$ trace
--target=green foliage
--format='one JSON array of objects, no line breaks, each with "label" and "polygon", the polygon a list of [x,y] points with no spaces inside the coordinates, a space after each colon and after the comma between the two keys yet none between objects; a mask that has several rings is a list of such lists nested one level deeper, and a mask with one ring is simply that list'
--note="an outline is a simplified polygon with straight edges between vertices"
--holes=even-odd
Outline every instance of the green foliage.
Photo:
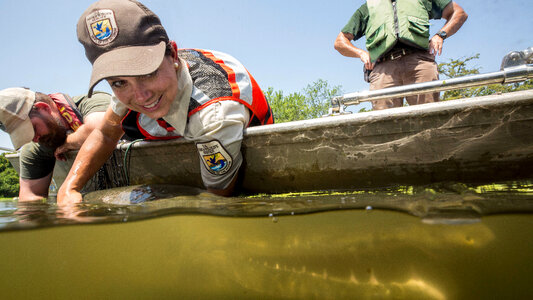
[{"label": "green foliage", "polygon": [[280,123],[299,120],[317,118],[327,114],[330,103],[330,99],[342,93],[340,86],[330,86],[327,81],[319,79],[305,88],[301,93],[296,92],[285,96],[281,90],[275,91],[271,86],[265,91],[265,95],[273,111],[274,119],[276,123]]},{"label": "green foliage", "polygon": [[307,107],[305,105],[305,101],[303,95],[296,93],[292,93],[286,96],[285,97],[282,90],[276,91],[270,86],[265,92],[265,96],[271,107],[273,112],[275,122],[278,123],[286,122],[294,120],[300,120],[305,118],[305,111]]},{"label": "green foliage", "polygon": [[[533,89],[533,80],[530,79],[522,82],[506,84],[503,85],[499,84],[493,84],[485,86],[455,90],[445,91],[441,96],[441,101],[489,95],[529,89]],[[479,53],[468,57],[464,57],[457,59],[451,59],[447,62],[438,64],[439,73],[447,78],[453,78],[478,74],[480,73],[480,67],[470,67],[468,64],[474,60],[479,59]]]},{"label": "green foliage", "polygon": [[7,159],[5,158],[5,154],[1,154],[0,157],[0,197],[13,197],[18,195],[19,187],[19,182],[18,175]]}]

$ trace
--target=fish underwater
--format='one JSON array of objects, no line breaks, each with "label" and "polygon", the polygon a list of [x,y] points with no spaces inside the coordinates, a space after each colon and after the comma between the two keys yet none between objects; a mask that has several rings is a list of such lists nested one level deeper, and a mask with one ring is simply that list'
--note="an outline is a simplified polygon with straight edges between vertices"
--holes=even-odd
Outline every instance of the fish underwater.
[{"label": "fish underwater", "polygon": [[[411,196],[376,194],[313,194],[225,198],[210,194],[200,189],[175,186],[151,185],[129,187],[87,194],[75,217],[77,226],[55,226],[38,230],[17,230],[0,233],[0,243],[5,259],[0,260],[0,267],[6,271],[0,281],[8,298],[29,298],[52,294],[55,299],[66,299],[82,291],[85,297],[158,298],[173,297],[213,299],[265,299],[463,299],[495,297],[509,295],[519,297],[528,294],[528,289],[523,287],[531,274],[531,264],[519,263],[530,261],[533,248],[527,241],[533,227],[528,215],[513,215],[513,219],[480,215],[489,210],[487,200],[471,194],[461,194],[447,202],[439,200],[438,195],[424,192]],[[6,285],[10,282],[30,282],[35,282],[30,290],[25,284]],[[515,280],[508,280],[511,271]]]}]

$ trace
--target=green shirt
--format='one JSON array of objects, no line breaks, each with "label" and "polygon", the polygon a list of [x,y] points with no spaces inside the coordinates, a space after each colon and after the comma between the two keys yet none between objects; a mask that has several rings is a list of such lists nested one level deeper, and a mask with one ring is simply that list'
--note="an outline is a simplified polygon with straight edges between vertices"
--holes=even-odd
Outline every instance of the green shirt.
[{"label": "green shirt", "polygon": [[[366,2],[357,9],[348,22],[340,32],[349,33],[354,36],[354,41],[359,39],[363,36],[366,31],[366,27],[368,22],[369,14]],[[428,11],[429,19],[438,19],[442,18],[442,13],[444,9],[453,0],[431,0],[432,5],[432,9]]]},{"label": "green shirt", "polygon": [[[53,171],[55,164],[54,150],[38,144],[39,143],[30,142],[22,147],[20,154],[20,177],[24,179],[39,179],[48,175]],[[87,96],[77,96],[72,98],[83,118],[93,112],[105,112],[107,109],[111,100],[111,95],[101,92],[95,92],[91,98],[87,98]]]}]

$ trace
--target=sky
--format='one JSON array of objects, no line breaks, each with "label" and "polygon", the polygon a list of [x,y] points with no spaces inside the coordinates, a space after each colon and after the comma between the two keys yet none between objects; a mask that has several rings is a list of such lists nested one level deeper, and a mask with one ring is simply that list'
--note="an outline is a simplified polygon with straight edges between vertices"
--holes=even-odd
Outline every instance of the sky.
[{"label": "sky", "polygon": [[[369,85],[363,81],[362,64],[359,59],[343,57],[333,47],[335,39],[354,12],[365,1],[359,0],[224,0],[183,1],[171,0],[146,0],[142,2],[159,16],[170,38],[176,41],[181,48],[196,48],[221,51],[230,54],[243,63],[264,90],[270,87],[285,93],[300,92],[308,85],[319,79],[325,80],[332,86],[341,86],[345,93],[367,90]],[[0,89],[22,86],[44,93],[64,92],[72,96],[86,94],[92,68],[76,35],[76,24],[82,13],[93,1],[89,0],[63,1],[53,0],[0,0],[0,26],[3,30],[0,52]],[[482,72],[498,71],[504,55],[513,50],[522,50],[533,45],[533,21],[530,8],[530,0],[463,0],[458,2],[470,16],[457,34],[445,40],[442,56],[437,57],[437,62],[443,62],[480,53],[480,58],[471,66],[480,67]],[[13,148],[9,136],[0,130],[0,147]],[[444,24],[444,20],[431,20],[431,34],[436,33]],[[95,89],[111,92],[106,82],[102,82]],[[354,42],[357,47],[364,48],[364,38]]]}]

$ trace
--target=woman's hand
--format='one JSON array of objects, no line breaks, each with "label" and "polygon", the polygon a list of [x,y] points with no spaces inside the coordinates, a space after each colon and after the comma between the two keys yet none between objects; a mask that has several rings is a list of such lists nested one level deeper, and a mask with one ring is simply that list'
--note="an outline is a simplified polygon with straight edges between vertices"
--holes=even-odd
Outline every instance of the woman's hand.
[{"label": "woman's hand", "polygon": [[62,185],[57,194],[57,204],[61,206],[67,206],[72,204],[81,203],[83,198],[82,197],[81,193],[75,190],[71,189],[67,189],[66,184]]}]

